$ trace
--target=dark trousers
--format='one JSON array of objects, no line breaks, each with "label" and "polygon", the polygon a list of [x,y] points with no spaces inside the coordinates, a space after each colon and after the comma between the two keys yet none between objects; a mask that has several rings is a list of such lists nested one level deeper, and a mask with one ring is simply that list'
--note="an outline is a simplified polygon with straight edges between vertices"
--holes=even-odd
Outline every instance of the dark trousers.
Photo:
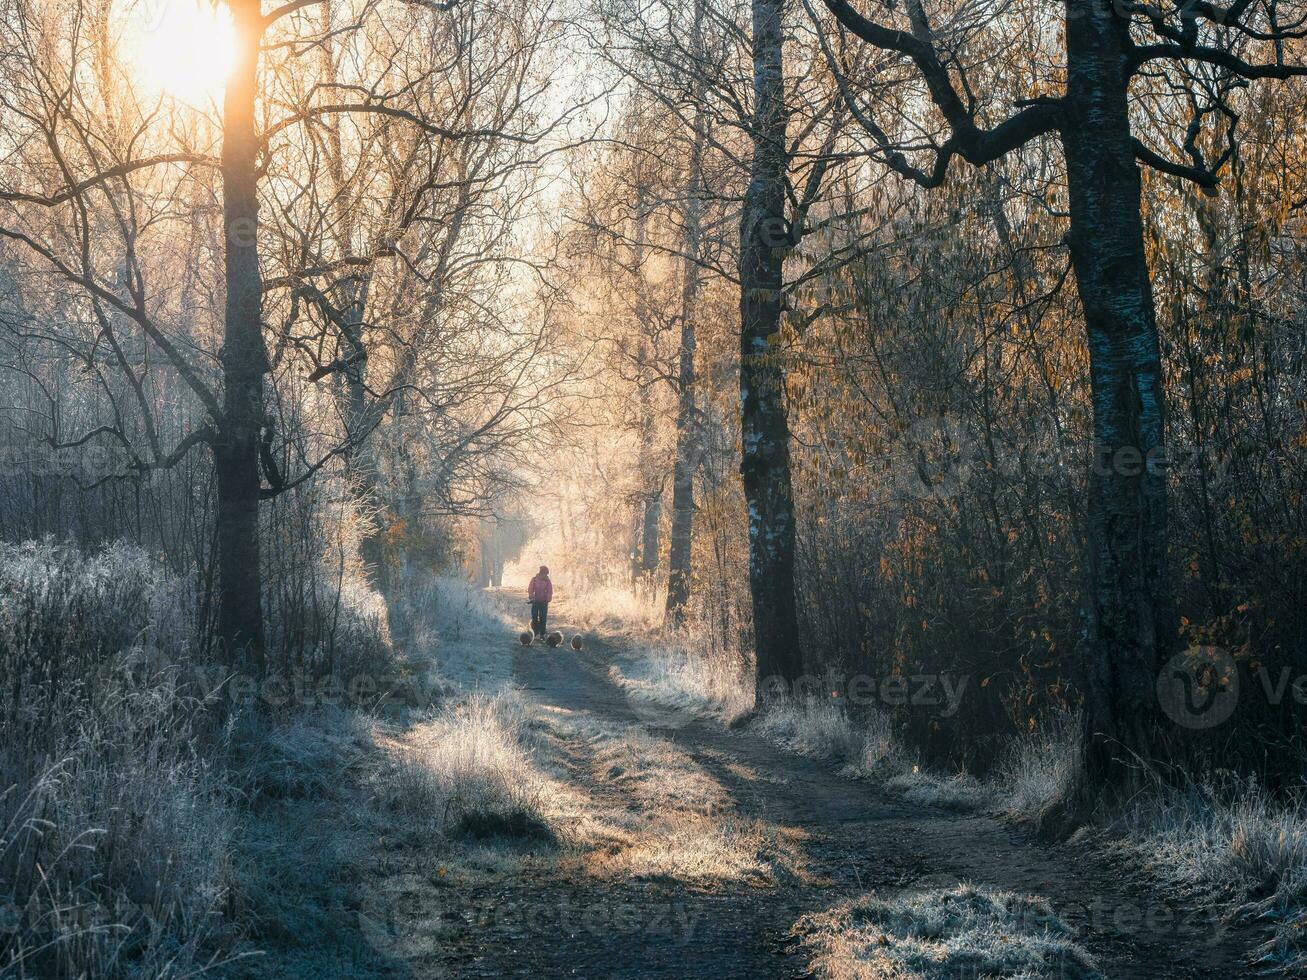
[{"label": "dark trousers", "polygon": [[531,617],[533,633],[538,637],[542,637],[546,635],[547,625],[548,603],[544,602],[531,602]]}]

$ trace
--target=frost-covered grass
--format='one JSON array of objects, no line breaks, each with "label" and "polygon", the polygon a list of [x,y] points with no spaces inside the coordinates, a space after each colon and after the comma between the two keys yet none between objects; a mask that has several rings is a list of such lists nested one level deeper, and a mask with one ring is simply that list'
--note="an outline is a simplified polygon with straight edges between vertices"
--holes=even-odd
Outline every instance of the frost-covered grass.
[{"label": "frost-covered grass", "polygon": [[226,954],[236,931],[222,913],[232,883],[232,842],[239,821],[234,798],[219,769],[198,745],[222,746],[206,712],[184,684],[185,638],[189,636],[182,583],[168,579],[139,551],[117,546],[88,557],[53,543],[0,546],[0,733],[0,974],[16,976],[182,976]]},{"label": "frost-covered grass", "polygon": [[993,783],[996,802],[1002,813],[1010,819],[1040,826],[1051,809],[1065,802],[1073,787],[1080,753],[1081,723],[1077,715],[1066,713],[1050,716],[1032,733],[1013,742],[997,768]]},{"label": "frost-covered grass", "polygon": [[[1159,779],[1134,796],[1125,809],[1101,814],[1098,832],[1109,848],[1156,879],[1235,920],[1270,923],[1273,935],[1254,954],[1261,965],[1293,975],[1307,973],[1307,803],[1301,796],[1273,797],[1254,782],[1227,778],[1214,782],[1191,783],[1180,789]],[[1080,750],[1080,720],[1073,715],[1053,717],[1033,735],[1015,741],[992,781],[978,787],[1005,817],[1038,826],[1049,810],[1064,802],[1072,786]]]},{"label": "frost-covered grass", "polygon": [[886,780],[886,786],[910,802],[964,812],[970,812],[988,809],[995,803],[995,793],[993,788],[965,773],[943,775],[914,767],[912,771],[901,773]]},{"label": "frost-covered grass", "polygon": [[800,700],[778,700],[767,705],[751,725],[751,730],[795,754],[849,764],[859,765],[865,757],[866,735],[850,719],[837,701],[813,697]]},{"label": "frost-covered grass", "polygon": [[[305,708],[296,697],[265,713],[261,699],[227,701],[223,684],[232,671],[195,650],[194,584],[172,577],[136,548],[117,545],[92,553],[45,542],[0,545],[0,819],[0,977],[184,977],[239,959],[241,973],[266,960],[253,956],[279,938],[296,943],[305,924],[341,925],[327,910],[342,905],[338,866],[356,838],[339,811],[315,824],[313,815],[343,798],[372,735],[365,715],[340,709]],[[332,600],[335,645],[303,651],[305,669],[340,672],[388,670],[389,644],[368,595],[343,595],[342,604]],[[287,624],[272,622],[270,636],[282,636]]]},{"label": "frost-covered grass", "polygon": [[963,885],[952,889],[913,892],[886,899],[871,894],[799,920],[794,930],[812,954],[812,973],[827,980],[849,980],[878,977],[902,980],[951,980],[958,977],[1004,977],[1019,980],[1094,980],[1102,976],[1092,958],[1076,943],[1071,930],[1058,919],[1044,899]]},{"label": "frost-covered grass", "polygon": [[614,680],[631,698],[651,704],[666,706],[678,712],[717,720],[728,725],[749,712],[754,704],[753,686],[745,665],[738,658],[715,651],[701,642],[692,631],[677,634],[645,635],[632,638],[619,654],[611,672]]},{"label": "frost-covered grass", "polygon": [[358,711],[329,707],[305,712],[272,725],[252,718],[235,733],[241,791],[248,809],[234,847],[232,909],[246,925],[248,938],[242,948],[260,953],[240,964],[242,976],[354,976],[346,964],[369,976],[368,962],[375,954],[359,934],[356,912],[357,867],[377,833],[356,773],[374,754],[379,723]]},{"label": "frost-covered grass", "polygon": [[428,683],[437,688],[443,684],[465,691],[497,692],[505,689],[511,681],[511,645],[518,628],[504,612],[502,600],[465,581],[443,577],[432,577],[413,585],[398,602],[396,618],[401,624],[401,645],[412,667],[421,673],[429,674]]},{"label": "frost-covered grass", "polygon": [[638,593],[627,587],[618,585],[608,585],[573,594],[569,589],[564,596],[568,620],[583,629],[613,632],[649,631],[661,627],[663,619],[662,594],[654,592]]},{"label": "frost-covered grass", "polygon": [[851,777],[876,780],[913,803],[966,811],[984,809],[994,804],[995,790],[966,773],[943,775],[918,767],[896,738],[889,717],[871,708],[852,720],[838,700],[812,697],[801,700],[779,700],[767,706],[752,723],[749,729],[797,755],[839,763]]},{"label": "frost-covered grass", "polygon": [[233,736],[241,788],[247,797],[260,801],[271,799],[333,798],[341,791],[343,773],[365,761],[378,736],[379,723],[369,714],[332,706],[323,706],[271,724],[249,717]]},{"label": "frost-covered grass", "polygon": [[1227,781],[1221,784],[1197,784],[1183,791],[1159,790],[1140,799],[1109,826],[1118,850],[1147,863],[1148,871],[1199,901],[1223,904],[1235,920],[1264,922],[1272,925],[1272,937],[1255,952],[1259,963],[1295,976],[1307,972],[1307,806],[1302,799],[1276,800],[1255,784],[1242,781]]},{"label": "frost-covered grass", "polygon": [[396,743],[374,779],[381,806],[396,812],[418,829],[439,829],[452,838],[553,838],[540,802],[542,782],[531,761],[528,730],[529,710],[523,699],[510,692],[492,696],[472,694],[451,705],[445,706],[406,733],[402,741]]}]

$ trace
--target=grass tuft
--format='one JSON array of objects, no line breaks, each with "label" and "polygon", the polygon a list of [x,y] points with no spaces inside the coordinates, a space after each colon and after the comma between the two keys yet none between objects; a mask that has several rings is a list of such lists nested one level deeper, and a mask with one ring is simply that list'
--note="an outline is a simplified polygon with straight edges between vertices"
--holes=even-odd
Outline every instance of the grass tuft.
[{"label": "grass tuft", "polygon": [[904,980],[950,980],[957,977],[1004,977],[1025,980],[1097,980],[1102,977],[1093,960],[1075,941],[1071,930],[1060,921],[1044,899],[965,885],[952,889],[915,892],[888,899],[867,895],[824,912],[803,917],[795,926],[795,933],[813,954],[812,974],[830,980],[882,977]]},{"label": "grass tuft", "polygon": [[530,761],[527,705],[512,692],[491,696],[476,693],[440,710],[414,729],[409,739],[393,751],[376,778],[379,794],[386,805],[420,825],[437,828],[451,837],[485,838],[499,836],[538,841],[554,839],[540,801],[541,781]]}]

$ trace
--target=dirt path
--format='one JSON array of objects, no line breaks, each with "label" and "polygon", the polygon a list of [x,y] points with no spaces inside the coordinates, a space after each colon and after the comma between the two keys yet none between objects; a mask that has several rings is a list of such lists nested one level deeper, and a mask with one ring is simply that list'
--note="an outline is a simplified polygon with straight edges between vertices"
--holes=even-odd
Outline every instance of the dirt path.
[{"label": "dirt path", "polygon": [[[1126,869],[1075,846],[1049,847],[996,819],[910,805],[871,784],[844,778],[825,765],[787,754],[754,736],[697,721],[660,729],[658,716],[635,710],[607,674],[614,647],[593,636],[584,653],[514,647],[514,680],[551,720],[541,743],[555,772],[597,812],[627,815],[623,843],[526,857],[512,874],[497,873],[488,857],[484,874],[456,875],[409,861],[389,870],[410,888],[397,888],[392,901],[412,903],[411,915],[433,922],[431,941],[419,952],[394,951],[417,976],[521,976],[762,978],[803,976],[808,963],[788,932],[797,918],[863,892],[945,887],[966,882],[1045,896],[1110,978],[1202,978],[1244,976],[1240,960],[1250,937],[1231,934],[1202,911],[1149,891]],[[741,874],[721,881],[648,871],[626,877],[602,871],[646,821],[644,846],[679,833],[674,825],[660,825],[660,789],[598,753],[603,740],[584,733],[602,730],[639,732],[674,757],[708,799],[706,819],[734,822],[764,842],[772,872]]]}]

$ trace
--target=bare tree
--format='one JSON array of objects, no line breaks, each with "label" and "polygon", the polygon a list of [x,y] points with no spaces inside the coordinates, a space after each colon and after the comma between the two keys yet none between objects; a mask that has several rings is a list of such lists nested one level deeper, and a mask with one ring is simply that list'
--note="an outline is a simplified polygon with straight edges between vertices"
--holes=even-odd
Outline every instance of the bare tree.
[{"label": "bare tree", "polygon": [[[427,148],[510,140],[526,147],[541,144],[543,132],[527,132],[504,116],[475,119],[440,97],[449,90],[431,83],[441,67],[393,43],[375,79],[359,78],[344,86],[325,79],[285,102],[280,81],[293,76],[324,38],[323,21],[310,18],[317,1],[293,0],[265,13],[259,0],[230,0],[236,51],[219,124],[199,130],[222,147],[219,154],[178,141],[162,110],[133,98],[131,85],[114,90],[112,54],[96,40],[110,28],[103,15],[78,6],[65,21],[52,20],[27,0],[16,0],[4,21],[10,48],[22,54],[5,62],[13,82],[3,108],[30,140],[10,163],[2,197],[10,208],[0,234],[23,245],[52,271],[82,290],[99,323],[101,341],[120,351],[120,323],[129,324],[163,357],[203,410],[204,421],[166,447],[158,436],[142,376],[124,352],[114,363],[133,389],[147,443],[143,454],[121,422],[96,427],[66,442],[115,441],[132,455],[127,475],[175,465],[200,445],[211,449],[217,482],[218,634],[232,657],[245,656],[262,668],[266,643],[259,568],[259,502],[302,484],[361,441],[371,428],[356,417],[340,438],[317,448],[313,456],[291,454],[268,411],[266,378],[274,364],[267,337],[279,335],[278,348],[301,316],[313,277],[296,268],[299,283],[271,327],[262,263],[268,260],[269,229],[259,218],[268,172],[284,155],[277,152],[325,120],[345,117],[386,119]],[[224,307],[221,340],[162,323],[145,253],[158,240],[162,219],[152,213],[201,168],[216,169],[220,178]],[[389,5],[362,0],[327,22],[326,35],[361,34],[387,14],[387,32],[411,40],[431,18],[446,17],[443,5],[404,0]],[[92,55],[103,76],[97,86],[67,85],[66,70]],[[401,229],[422,215],[430,188],[413,179],[408,213],[394,222]],[[356,256],[350,249],[332,259],[327,276],[375,261],[379,254]],[[34,208],[60,214],[44,235],[33,220]],[[517,73],[526,102],[545,85]],[[361,360],[356,349],[340,366],[357,367]],[[316,381],[336,374],[318,363]],[[382,245],[373,252],[397,256],[394,245]],[[387,87],[406,72],[409,77],[395,91]]]}]

